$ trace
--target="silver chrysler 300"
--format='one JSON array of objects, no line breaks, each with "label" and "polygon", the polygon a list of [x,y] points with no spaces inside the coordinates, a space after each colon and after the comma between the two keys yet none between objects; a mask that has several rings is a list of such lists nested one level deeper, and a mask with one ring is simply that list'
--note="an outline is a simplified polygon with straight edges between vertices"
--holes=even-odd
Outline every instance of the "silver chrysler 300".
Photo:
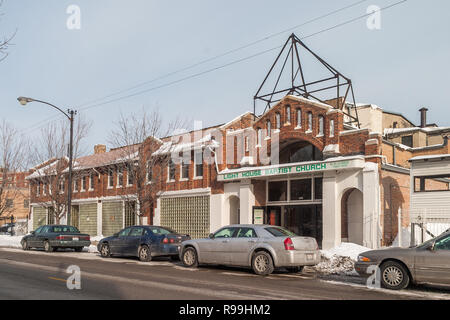
[{"label": "silver chrysler 300", "polygon": [[450,285],[450,231],[447,231],[433,239],[429,240],[418,246],[407,248],[392,248],[368,251],[360,254],[358,260],[355,264],[355,270],[362,276],[369,276],[378,266],[380,274],[380,282],[383,287],[396,290],[405,288],[412,282],[417,284],[424,283]]},{"label": "silver chrysler 300", "polygon": [[299,236],[288,230],[278,226],[268,225],[245,225],[241,224],[223,227],[213,234],[209,234],[209,238],[184,241],[180,249],[180,259],[186,267],[195,267],[201,264],[214,264],[236,266],[251,267],[257,275],[268,275],[277,267],[284,267],[292,272],[302,272],[303,266],[319,264],[321,256],[318,245],[314,238]]}]

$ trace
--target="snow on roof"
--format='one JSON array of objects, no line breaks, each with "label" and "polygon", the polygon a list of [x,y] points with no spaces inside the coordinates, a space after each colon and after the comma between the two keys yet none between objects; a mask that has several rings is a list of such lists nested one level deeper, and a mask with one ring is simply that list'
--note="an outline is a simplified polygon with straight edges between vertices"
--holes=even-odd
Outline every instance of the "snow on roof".
[{"label": "snow on roof", "polygon": [[224,124],[219,127],[221,129],[223,129],[230,125],[236,121],[237,121],[243,117],[249,114],[253,114],[252,112],[248,111],[238,116],[232,120]]},{"label": "snow on roof", "polygon": [[[32,168],[36,170],[33,173],[29,175],[25,178],[26,180],[33,179],[49,175],[55,175],[57,172],[56,167],[58,164],[60,160],[56,159],[54,159],[54,160],[46,165],[39,168],[38,167],[40,166],[39,165]],[[64,158],[68,161],[67,157]],[[36,169],[34,168],[38,168],[39,169]]]},{"label": "snow on roof", "polygon": [[164,142],[162,146],[151,155],[155,155],[153,156],[160,155],[175,152],[179,152],[201,148],[205,147],[207,144],[215,148],[219,146],[219,144],[217,141],[213,140],[211,134],[207,134],[197,141],[185,143],[177,143],[170,141]]},{"label": "snow on roof", "polygon": [[384,135],[391,134],[402,133],[409,132],[420,131],[428,133],[433,132],[437,132],[445,130],[450,130],[450,127],[423,127],[425,128],[419,127],[409,127],[407,128],[385,128],[384,131]]},{"label": "snow on roof", "polygon": [[433,159],[450,158],[450,154],[439,154],[437,155],[429,155],[417,156],[412,158],[408,160],[409,162],[413,161],[426,160]]}]

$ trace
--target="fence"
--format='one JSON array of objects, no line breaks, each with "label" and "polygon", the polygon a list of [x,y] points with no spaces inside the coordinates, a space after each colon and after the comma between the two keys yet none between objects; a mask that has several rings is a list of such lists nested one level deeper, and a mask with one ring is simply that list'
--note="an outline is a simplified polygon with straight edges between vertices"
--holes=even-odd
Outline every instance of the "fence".
[{"label": "fence", "polygon": [[410,245],[416,245],[424,242],[439,235],[444,232],[450,229],[450,213],[448,209],[422,209],[420,210],[411,210],[411,217],[410,215],[411,223],[410,227],[411,237]]}]

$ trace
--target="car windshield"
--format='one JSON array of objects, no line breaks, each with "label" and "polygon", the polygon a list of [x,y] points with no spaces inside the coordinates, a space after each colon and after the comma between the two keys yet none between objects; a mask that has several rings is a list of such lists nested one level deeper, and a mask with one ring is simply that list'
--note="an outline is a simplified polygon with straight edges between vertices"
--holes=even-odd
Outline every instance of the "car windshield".
[{"label": "car windshield", "polygon": [[286,229],[281,227],[268,227],[264,229],[276,237],[291,236],[297,236],[297,234]]},{"label": "car windshield", "polygon": [[51,232],[58,233],[80,233],[78,229],[76,227],[70,226],[53,226]]},{"label": "car windshield", "polygon": [[428,240],[421,244],[416,246],[418,248],[424,248],[430,246],[433,242],[438,240],[442,238],[444,234],[447,234],[448,230],[446,231],[440,235],[434,238]]},{"label": "car windshield", "polygon": [[152,227],[151,230],[154,234],[160,235],[164,235],[176,233],[172,230],[167,228],[157,227]]}]

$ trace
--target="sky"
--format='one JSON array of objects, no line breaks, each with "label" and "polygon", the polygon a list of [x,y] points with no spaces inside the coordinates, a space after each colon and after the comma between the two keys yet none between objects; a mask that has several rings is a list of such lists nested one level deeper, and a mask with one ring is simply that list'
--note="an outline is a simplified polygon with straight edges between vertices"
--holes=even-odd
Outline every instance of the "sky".
[{"label": "sky", "polygon": [[[0,10],[0,38],[16,33],[6,59],[0,62],[0,100],[1,116],[31,138],[39,138],[41,128],[48,125],[49,121],[61,121],[62,117],[55,109],[35,103],[21,107],[16,100],[19,95],[51,102],[63,109],[73,108],[93,123],[90,132],[84,143],[91,152],[95,144],[106,144],[109,132],[121,113],[125,114],[158,108],[166,121],[178,117],[202,122],[204,127],[224,123],[247,111],[253,111],[253,97],[279,51],[273,50],[225,67],[220,67],[281,45],[293,31],[300,39],[363,15],[370,5],[389,6],[399,0],[370,0],[293,30],[287,29],[357,2],[357,0],[285,0],[275,1],[253,0],[240,1],[182,0],[163,1],[143,0],[4,0]],[[450,0],[410,0],[381,12],[380,29],[369,29],[365,18],[319,33],[303,40],[309,47],[352,81],[357,103],[373,103],[387,110],[401,113],[417,125],[420,121],[419,107],[428,107],[428,122],[450,127],[448,112],[450,61],[450,20],[448,16]],[[267,37],[264,41],[153,82],[149,81]],[[69,29],[66,22],[74,16],[66,10],[74,4],[80,9],[80,29]],[[143,86],[103,100],[98,99],[143,83],[150,82]],[[130,95],[134,96],[89,108],[92,104]],[[190,76],[215,68],[219,69],[194,77]],[[314,77],[314,68],[305,76]]]}]

